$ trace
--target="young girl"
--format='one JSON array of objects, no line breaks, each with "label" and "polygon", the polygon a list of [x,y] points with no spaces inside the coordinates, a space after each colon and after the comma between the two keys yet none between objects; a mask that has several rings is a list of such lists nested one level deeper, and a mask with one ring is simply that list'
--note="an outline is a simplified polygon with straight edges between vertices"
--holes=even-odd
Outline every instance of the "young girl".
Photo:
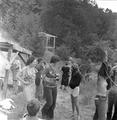
[{"label": "young girl", "polygon": [[107,84],[108,86],[107,81],[108,75],[107,75],[109,71],[108,70],[108,66],[107,62],[102,62],[101,68],[100,69],[98,73],[97,88],[97,94],[95,98],[95,104],[96,108],[95,113],[93,119],[94,120],[106,120],[106,110],[107,96]]},{"label": "young girl", "polygon": [[81,82],[82,78],[82,77],[78,68],[78,65],[77,64],[73,64],[71,68],[71,79],[69,85],[71,89],[71,98],[72,108],[73,116],[74,118],[75,108],[76,108],[77,115],[77,119],[79,119],[79,105],[78,101],[79,95],[79,86]]}]

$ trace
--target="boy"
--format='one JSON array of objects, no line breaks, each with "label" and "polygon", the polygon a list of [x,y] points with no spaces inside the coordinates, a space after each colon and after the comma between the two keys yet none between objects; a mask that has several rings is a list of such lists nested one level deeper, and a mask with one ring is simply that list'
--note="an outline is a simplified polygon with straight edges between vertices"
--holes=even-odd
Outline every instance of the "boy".
[{"label": "boy", "polygon": [[38,113],[40,109],[40,104],[38,100],[36,99],[34,99],[30,101],[27,105],[27,112],[29,112],[25,115],[24,116],[23,120],[43,120],[39,118],[38,117]]}]

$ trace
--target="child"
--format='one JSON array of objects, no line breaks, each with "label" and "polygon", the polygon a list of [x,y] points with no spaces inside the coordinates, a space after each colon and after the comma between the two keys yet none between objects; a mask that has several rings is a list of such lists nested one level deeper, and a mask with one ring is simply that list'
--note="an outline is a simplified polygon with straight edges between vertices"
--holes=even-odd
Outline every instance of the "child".
[{"label": "child", "polygon": [[38,100],[36,99],[34,99],[30,101],[27,105],[27,112],[29,112],[25,115],[24,116],[23,120],[43,120],[37,117],[39,116],[37,116],[40,109],[40,104]]},{"label": "child", "polygon": [[69,86],[71,89],[71,99],[72,107],[73,117],[74,117],[75,109],[76,107],[77,116],[77,120],[81,119],[80,118],[79,109],[79,88],[82,78],[82,76],[80,72],[77,64],[73,64],[71,68],[71,79],[69,85]]}]

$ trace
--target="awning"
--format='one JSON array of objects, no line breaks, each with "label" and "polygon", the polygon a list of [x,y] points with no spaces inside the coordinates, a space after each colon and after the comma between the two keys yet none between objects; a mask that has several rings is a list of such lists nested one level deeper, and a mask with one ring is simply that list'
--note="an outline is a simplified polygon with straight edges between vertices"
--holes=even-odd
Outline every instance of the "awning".
[{"label": "awning", "polygon": [[16,43],[2,42],[0,42],[0,50],[3,51],[8,51],[8,50],[11,46],[13,50],[13,52],[19,52],[25,54],[31,55],[33,53],[31,51],[26,49],[22,47]]}]

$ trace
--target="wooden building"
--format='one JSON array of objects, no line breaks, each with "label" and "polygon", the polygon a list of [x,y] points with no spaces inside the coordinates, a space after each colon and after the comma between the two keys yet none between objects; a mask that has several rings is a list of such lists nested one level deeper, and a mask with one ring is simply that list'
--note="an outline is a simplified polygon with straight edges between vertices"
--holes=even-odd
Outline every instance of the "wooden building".
[{"label": "wooden building", "polygon": [[[24,63],[25,64],[27,59],[24,59],[27,58],[33,53],[31,51],[24,48],[19,45],[18,43],[9,41],[1,41],[0,44],[0,52],[2,52],[3,51],[7,53],[7,62],[8,60],[9,64],[12,64],[17,57],[18,55],[20,59],[21,57],[21,59]],[[5,70],[4,84],[3,91],[3,97],[6,98],[7,89],[9,74],[9,70],[10,68],[9,68]],[[11,57],[14,52],[14,55],[11,59]],[[10,67],[10,65],[8,66]],[[25,58],[24,57],[25,55]]]}]

